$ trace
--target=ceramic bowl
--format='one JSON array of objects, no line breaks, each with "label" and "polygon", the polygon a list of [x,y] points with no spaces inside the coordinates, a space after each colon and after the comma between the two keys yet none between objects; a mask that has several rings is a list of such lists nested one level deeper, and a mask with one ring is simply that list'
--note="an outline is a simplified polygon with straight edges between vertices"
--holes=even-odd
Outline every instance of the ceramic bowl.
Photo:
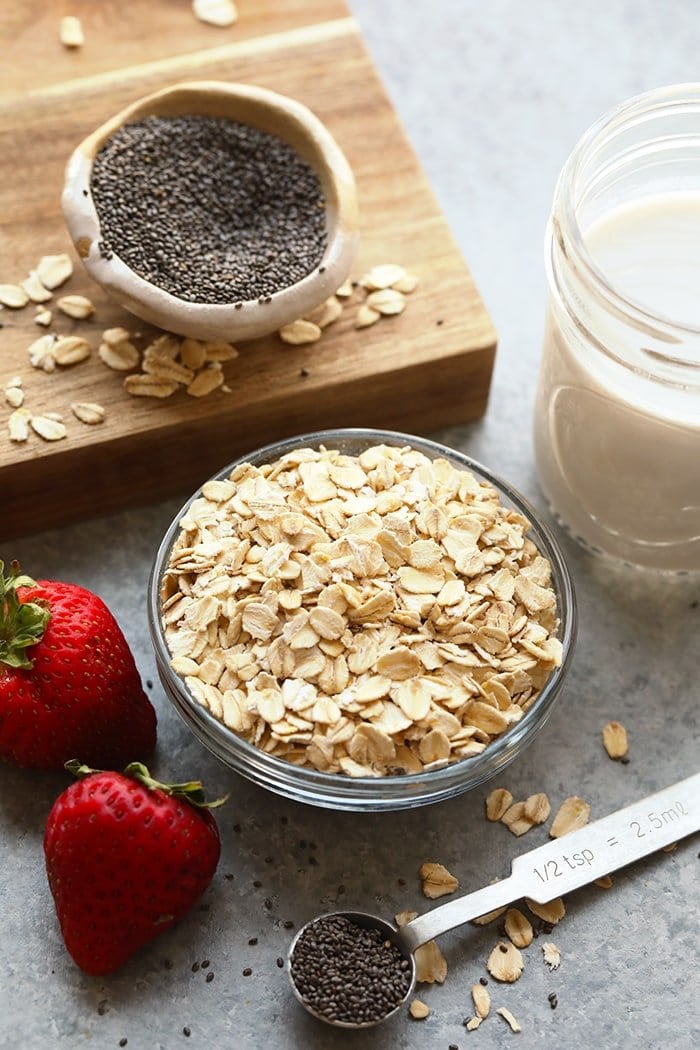
[{"label": "ceramic bowl", "polygon": [[[349,274],[358,242],[358,215],[354,177],[345,156],[323,123],[300,102],[259,87],[219,82],[188,82],[164,89],[140,99],[111,118],[81,142],[68,162],[62,199],[63,212],[73,243],[89,274],[115,300],[138,317],[162,329],[197,339],[237,341],[257,338],[309,313],[335,292]],[[177,297],[136,274],[115,254],[106,259],[100,252],[100,223],[89,189],[93,162],[102,145],[123,125],[148,116],[174,117],[198,115],[230,119],[269,132],[285,141],[317,172],[326,203],[327,247],[317,269],[298,282],[274,294],[270,302],[246,301],[242,305],[195,303]]]}]

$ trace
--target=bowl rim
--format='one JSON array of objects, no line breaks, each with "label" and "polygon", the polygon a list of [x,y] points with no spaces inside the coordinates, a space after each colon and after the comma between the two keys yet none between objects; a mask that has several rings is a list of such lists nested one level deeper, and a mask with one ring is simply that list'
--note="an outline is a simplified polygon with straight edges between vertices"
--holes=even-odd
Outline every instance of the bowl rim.
[{"label": "bowl rim", "polygon": [[[221,330],[230,327],[232,339],[246,340],[270,332],[309,312],[332,294],[348,276],[357,249],[359,216],[354,174],[339,144],[319,117],[298,100],[256,85],[218,81],[192,80],[172,85],[138,98],[107,119],[80,142],[67,162],[61,201],[65,222],[76,250],[90,276],[127,309],[143,319],[167,330],[177,331],[185,314],[188,331],[178,332],[196,338],[222,338]],[[151,114],[181,97],[188,115],[197,115],[198,106],[206,107],[206,98],[218,98],[264,113],[283,115],[285,127],[291,127],[310,148],[315,160],[307,158],[323,185],[328,241],[317,266],[300,280],[275,292],[270,301],[234,300],[229,303],[203,303],[181,298],[140,276],[115,252],[103,257],[100,250],[101,224],[90,188],[92,168],[99,149],[120,127]],[[286,135],[279,130],[270,133],[288,142]],[[193,330],[198,324],[201,336]],[[297,153],[300,147],[290,143]],[[210,327],[211,336],[203,330]]]},{"label": "bowl rim", "polygon": [[265,445],[236,459],[206,480],[221,480],[243,462],[264,463],[302,447],[323,444],[330,448],[345,440],[409,446],[434,458],[447,457],[456,467],[471,471],[494,486],[505,499],[528,519],[539,550],[550,562],[559,618],[557,634],[563,644],[562,664],[552,671],[535,702],[517,722],[488,744],[484,751],[426,773],[354,778],[300,766],[268,754],[241,738],[192,698],[183,680],[170,669],[170,656],[160,621],[160,581],[183,514],[201,494],[201,486],[180,508],[166,531],[154,559],[148,583],[148,621],[159,674],[168,697],[198,739],[224,763],[248,779],[276,793],[325,808],[359,810],[393,810],[436,802],[476,787],[508,765],[543,726],[550,715],[572,661],[578,625],[577,605],[572,578],[554,533],[527,500],[505,480],[465,454],[433,440],[399,432],[370,428],[342,428],[311,432]]}]

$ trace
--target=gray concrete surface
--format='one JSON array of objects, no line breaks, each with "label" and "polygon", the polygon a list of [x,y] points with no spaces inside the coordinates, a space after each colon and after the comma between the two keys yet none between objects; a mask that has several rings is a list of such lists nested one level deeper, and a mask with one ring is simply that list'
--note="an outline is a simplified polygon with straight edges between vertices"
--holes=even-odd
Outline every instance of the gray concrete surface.
[{"label": "gray concrete surface", "polygon": [[[0,1045],[16,1048],[114,1047],[126,1036],[130,1050],[187,1046],[329,1050],[448,1050],[448,1046],[590,1047],[690,1047],[700,1040],[698,996],[698,836],[619,874],[610,892],[588,887],[568,899],[566,919],[551,937],[563,951],[560,971],[548,973],[536,942],[527,952],[524,975],[514,986],[490,986],[494,1006],[508,1006],[523,1026],[517,1037],[494,1015],[472,1034],[460,1022],[470,1014],[470,985],[481,976],[496,930],[471,927],[442,939],[450,970],[445,984],[421,991],[432,1012],[422,1023],[404,1017],[372,1033],[331,1033],[296,1008],[275,958],[286,953],[289,919],[298,924],[339,901],[390,915],[403,907],[423,907],[416,870],[428,858],[440,860],[459,876],[465,892],[505,873],[510,857],[545,840],[542,828],[519,840],[483,821],[484,789],[441,805],[391,816],[339,815],[285,802],[234,777],[196,744],[154,683],[151,691],[161,719],[156,771],[177,777],[201,774],[214,792],[231,791],[231,802],[219,813],[224,856],[200,907],[110,979],[88,979],[71,964],[60,940],[43,870],[41,839],[46,813],[66,778],[0,769]],[[544,297],[542,237],[556,174],[579,133],[608,106],[643,89],[697,77],[700,10],[694,0],[559,0],[352,0],[366,37],[499,329],[500,343],[490,408],[483,422],[436,435],[491,465],[541,506],[533,467],[530,431]],[[581,629],[574,667],[557,709],[536,742],[501,778],[517,798],[544,789],[555,804],[574,792],[590,800],[594,818],[695,771],[698,761],[698,583],[668,583],[611,570],[563,540],[580,598]],[[154,550],[179,500],[17,542],[1,556],[17,556],[34,575],[70,579],[99,591],[125,628],[144,678],[155,682],[154,660],[146,637],[145,586]],[[631,761],[626,767],[608,760],[600,745],[600,727],[611,718],[621,719],[630,731]],[[207,959],[216,978],[210,983],[191,964]],[[551,1011],[546,996],[558,994],[558,1010]]]}]

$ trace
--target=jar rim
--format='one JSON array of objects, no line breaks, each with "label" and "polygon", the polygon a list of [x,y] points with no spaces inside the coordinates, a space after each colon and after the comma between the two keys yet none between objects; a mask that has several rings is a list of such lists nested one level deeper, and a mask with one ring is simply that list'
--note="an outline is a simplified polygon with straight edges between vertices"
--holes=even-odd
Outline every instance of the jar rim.
[{"label": "jar rim", "polygon": [[[688,82],[660,87],[629,98],[610,109],[589,126],[577,142],[565,163],[557,180],[548,235],[557,243],[567,259],[582,272],[598,296],[614,311],[633,323],[652,331],[662,341],[671,345],[684,336],[700,336],[700,323],[689,324],[649,308],[639,301],[625,295],[609,280],[588,249],[577,216],[575,190],[587,157],[618,134],[665,110],[669,113],[697,109],[700,117],[700,82]],[[697,370],[697,363],[669,358],[674,364]],[[700,119],[697,132],[700,138]]]}]

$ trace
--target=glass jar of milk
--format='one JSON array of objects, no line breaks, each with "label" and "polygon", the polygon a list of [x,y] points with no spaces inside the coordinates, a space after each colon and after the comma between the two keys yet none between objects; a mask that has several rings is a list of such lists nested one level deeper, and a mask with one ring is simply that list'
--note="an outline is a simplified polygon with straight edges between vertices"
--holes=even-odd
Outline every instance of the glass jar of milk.
[{"label": "glass jar of milk", "polygon": [[535,416],[535,450],[541,484],[556,516],[575,538],[593,550],[641,567],[675,571],[700,570],[700,83],[658,89],[624,103],[590,128],[566,162],[557,186],[546,241],[546,261],[550,294]]}]

